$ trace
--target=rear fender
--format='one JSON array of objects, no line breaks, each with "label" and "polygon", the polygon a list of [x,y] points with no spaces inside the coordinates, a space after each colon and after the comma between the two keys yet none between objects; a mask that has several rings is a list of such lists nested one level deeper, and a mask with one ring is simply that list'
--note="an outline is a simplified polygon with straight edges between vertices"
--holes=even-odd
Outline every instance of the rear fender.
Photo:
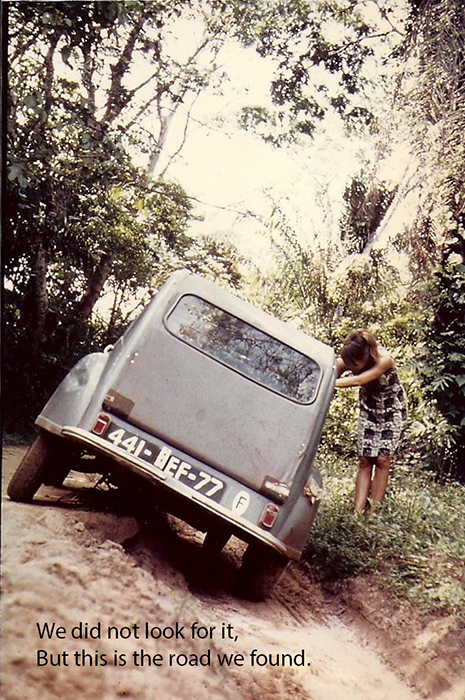
[{"label": "rear fender", "polygon": [[283,542],[294,551],[302,552],[308,538],[309,532],[311,528],[318,511],[320,499],[324,497],[324,492],[322,488],[322,480],[321,475],[318,469],[312,466],[307,477],[307,482],[311,477],[314,482],[316,488],[322,490],[313,499],[304,494],[307,489],[303,488],[299,479],[299,484],[294,484],[298,489],[297,497],[294,500],[291,494],[288,512],[282,521],[282,525],[276,529],[274,533],[277,538]]},{"label": "rear fender", "polygon": [[44,407],[36,420],[37,425],[53,433],[59,434],[63,426],[78,426],[87,408],[98,385],[109,358],[109,352],[99,352],[87,355],[80,360],[69,372]]}]

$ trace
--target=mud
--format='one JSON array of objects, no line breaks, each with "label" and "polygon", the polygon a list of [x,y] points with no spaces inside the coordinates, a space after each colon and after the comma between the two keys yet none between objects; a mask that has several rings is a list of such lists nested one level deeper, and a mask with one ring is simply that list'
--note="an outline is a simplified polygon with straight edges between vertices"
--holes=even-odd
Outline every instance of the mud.
[{"label": "mud", "polygon": [[244,545],[233,538],[220,556],[207,556],[201,548],[202,535],[179,521],[157,513],[148,526],[138,519],[137,507],[115,498],[114,492],[97,490],[86,476],[72,472],[62,488],[42,487],[32,504],[13,503],[5,495],[5,487],[24,451],[18,448],[4,448],[2,518],[2,693],[5,700],[60,700],[65,697],[106,700],[122,698],[177,700],[187,697],[218,700],[292,699],[307,700],[417,700],[422,697],[438,700],[464,700],[464,634],[454,619],[421,615],[380,593],[369,579],[360,579],[326,590],[313,583],[303,565],[291,565],[268,602],[252,603],[236,596],[233,583]]}]

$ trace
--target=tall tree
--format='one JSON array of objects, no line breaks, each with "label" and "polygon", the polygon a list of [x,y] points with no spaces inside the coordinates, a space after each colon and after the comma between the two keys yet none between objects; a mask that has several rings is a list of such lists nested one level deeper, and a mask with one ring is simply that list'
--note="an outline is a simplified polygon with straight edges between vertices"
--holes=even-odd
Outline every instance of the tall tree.
[{"label": "tall tree", "polygon": [[[12,2],[7,4],[8,53],[7,194],[4,221],[5,320],[6,400],[26,396],[32,386],[38,386],[38,395],[27,404],[33,413],[65,367],[109,330],[88,322],[104,286],[127,296],[151,282],[157,264],[176,265],[175,259],[189,263],[186,253],[193,243],[186,231],[191,214],[191,202],[179,185],[148,176],[147,169],[134,166],[134,154],[145,149],[136,117],[153,105],[156,114],[162,94],[174,105],[183,98],[177,84],[201,89],[204,84],[189,64],[183,72],[183,66],[161,61],[158,40],[161,30],[192,3],[179,2],[90,2]],[[134,67],[138,64],[152,67],[152,74],[135,80]],[[141,95],[148,82],[156,84],[146,101]],[[13,423],[24,402],[17,401],[16,415],[9,411]],[[154,141],[151,134],[148,149],[150,154]]]},{"label": "tall tree", "polygon": [[257,50],[261,56],[273,58],[277,65],[271,85],[272,109],[254,105],[243,109],[241,122],[244,127],[258,129],[265,139],[277,145],[300,136],[312,136],[321,120],[329,113],[339,114],[348,131],[361,128],[375,129],[383,114],[378,111],[381,103],[376,97],[379,89],[390,84],[390,71],[386,69],[386,60],[403,37],[402,8],[390,0],[382,3],[352,0],[329,2],[325,0],[275,0],[268,4],[267,10],[255,28]]},{"label": "tall tree", "polygon": [[413,236],[409,236],[409,244],[414,253],[413,262],[425,275],[425,261],[434,274],[425,291],[425,304],[428,322],[423,325],[422,378],[427,394],[433,399],[450,426],[448,441],[438,461],[440,470],[465,480],[465,383],[463,379],[465,372],[464,322],[465,314],[465,248],[464,244],[465,184],[463,165],[465,161],[465,7],[460,0],[425,0],[411,3],[411,24],[404,55],[416,69],[414,88],[404,89],[403,94],[411,119],[413,141],[423,193]]}]

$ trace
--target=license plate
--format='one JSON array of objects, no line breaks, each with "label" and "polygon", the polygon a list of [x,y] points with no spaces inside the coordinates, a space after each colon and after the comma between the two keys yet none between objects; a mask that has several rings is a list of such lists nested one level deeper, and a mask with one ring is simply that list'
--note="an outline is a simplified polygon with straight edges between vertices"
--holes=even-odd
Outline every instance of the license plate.
[{"label": "license plate", "polygon": [[143,439],[116,425],[112,422],[105,434],[104,439],[131,455],[141,459],[163,471],[166,475],[186,485],[196,492],[207,497],[219,503],[225,491],[225,485],[223,481],[209,474],[205,471],[176,456],[168,446],[160,447]]}]

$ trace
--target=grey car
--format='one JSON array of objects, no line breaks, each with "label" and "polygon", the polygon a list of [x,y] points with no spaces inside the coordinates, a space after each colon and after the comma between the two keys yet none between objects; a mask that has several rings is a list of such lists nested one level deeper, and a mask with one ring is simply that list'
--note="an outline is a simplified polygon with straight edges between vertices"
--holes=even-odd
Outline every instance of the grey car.
[{"label": "grey car", "polygon": [[71,468],[100,473],[122,489],[137,482],[146,499],[205,533],[203,547],[218,554],[233,534],[247,544],[238,577],[243,593],[258,600],[268,595],[290,560],[300,559],[323,492],[320,474],[312,464],[334,389],[335,357],[332,349],[201,277],[179,270],[166,281],[113,348],[84,356],[66,376],[35,421],[40,432],[8,485],[10,499],[29,503],[42,484],[61,484]]}]

